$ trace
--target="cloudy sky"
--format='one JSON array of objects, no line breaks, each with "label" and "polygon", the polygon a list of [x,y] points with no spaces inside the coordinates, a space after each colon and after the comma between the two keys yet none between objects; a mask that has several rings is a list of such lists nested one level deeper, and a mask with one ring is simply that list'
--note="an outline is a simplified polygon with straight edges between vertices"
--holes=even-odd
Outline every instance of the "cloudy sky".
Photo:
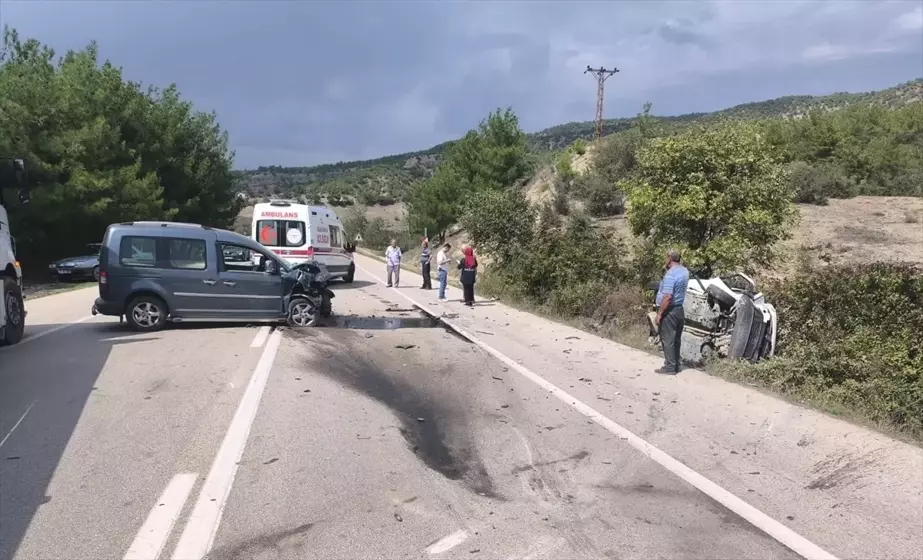
[{"label": "cloudy sky", "polygon": [[98,40],[102,56],[122,67],[129,78],[157,86],[174,82],[198,108],[216,111],[236,150],[236,166],[299,165],[368,158],[425,148],[463,134],[495,107],[513,106],[527,132],[575,120],[592,120],[595,109],[595,82],[581,71],[588,65],[620,68],[620,72],[606,83],[606,117],[632,116],[649,100],[658,115],[703,111],[790,94],[813,94],[880,89],[923,75],[923,0],[877,2],[872,0],[826,1],[794,0],[534,2],[507,0],[454,1],[168,0],[0,0],[0,21],[63,52]]}]

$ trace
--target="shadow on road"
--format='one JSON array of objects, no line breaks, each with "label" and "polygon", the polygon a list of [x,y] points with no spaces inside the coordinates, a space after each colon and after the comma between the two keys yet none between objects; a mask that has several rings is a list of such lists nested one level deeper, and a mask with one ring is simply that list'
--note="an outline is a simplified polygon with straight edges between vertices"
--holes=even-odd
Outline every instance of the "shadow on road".
[{"label": "shadow on road", "polygon": [[[5,348],[0,356],[0,481],[0,558],[12,559],[20,547],[30,524],[42,505],[54,499],[47,489],[88,400],[93,398],[97,379],[107,361],[113,346],[146,340],[131,332],[118,329],[118,324],[85,323],[72,326],[27,343]],[[36,333],[58,325],[36,325]]]}]

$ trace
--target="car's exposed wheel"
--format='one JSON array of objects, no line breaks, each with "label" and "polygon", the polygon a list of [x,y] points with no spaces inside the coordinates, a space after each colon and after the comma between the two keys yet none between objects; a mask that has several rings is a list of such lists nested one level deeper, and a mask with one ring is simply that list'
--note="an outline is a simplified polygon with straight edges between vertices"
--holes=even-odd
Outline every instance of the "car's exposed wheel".
[{"label": "car's exposed wheel", "polygon": [[25,319],[25,310],[21,288],[15,279],[11,277],[3,277],[3,283],[4,303],[6,315],[6,324],[3,330],[3,336],[0,342],[4,345],[12,345],[18,343],[22,338],[24,333]]},{"label": "car's exposed wheel", "polygon": [[304,298],[295,298],[289,303],[287,319],[288,325],[294,327],[312,327],[316,325],[318,314],[313,305],[310,301]]},{"label": "car's exposed wheel", "polygon": [[99,266],[97,266],[93,268],[92,275],[94,281],[98,283],[100,275],[100,271]]},{"label": "car's exposed wheel", "polygon": [[351,283],[354,281],[355,271],[355,266],[354,264],[350,264],[347,274],[343,277],[343,280],[347,283]]},{"label": "car's exposed wheel", "polygon": [[143,295],[133,298],[126,308],[125,317],[129,325],[135,330],[139,332],[153,332],[158,331],[164,327],[167,317],[167,311],[165,303],[159,297],[151,295]]}]

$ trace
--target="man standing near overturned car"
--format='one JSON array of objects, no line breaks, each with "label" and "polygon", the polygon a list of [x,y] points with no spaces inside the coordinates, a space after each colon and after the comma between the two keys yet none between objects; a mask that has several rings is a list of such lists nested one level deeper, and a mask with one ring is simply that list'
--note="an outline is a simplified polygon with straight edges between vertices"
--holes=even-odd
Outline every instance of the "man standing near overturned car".
[{"label": "man standing near overturned car", "polygon": [[681,256],[677,250],[671,248],[667,253],[666,271],[658,289],[655,303],[658,307],[657,315],[655,321],[658,326],[665,359],[664,366],[654,371],[661,374],[676,375],[680,370],[680,346],[684,320],[684,313],[683,306],[689,279],[689,272],[681,263]]}]

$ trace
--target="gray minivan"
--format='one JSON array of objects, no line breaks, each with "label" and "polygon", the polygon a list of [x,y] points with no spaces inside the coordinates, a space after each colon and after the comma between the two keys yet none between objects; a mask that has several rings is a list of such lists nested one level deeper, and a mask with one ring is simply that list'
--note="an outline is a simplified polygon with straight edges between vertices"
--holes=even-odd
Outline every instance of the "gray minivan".
[{"label": "gray minivan", "polygon": [[193,224],[170,222],[128,222],[108,226],[100,253],[99,294],[91,313],[124,317],[131,327],[139,331],[157,331],[167,322],[212,321],[277,322],[288,318],[288,300],[285,274],[290,266],[252,239],[234,232]]}]

